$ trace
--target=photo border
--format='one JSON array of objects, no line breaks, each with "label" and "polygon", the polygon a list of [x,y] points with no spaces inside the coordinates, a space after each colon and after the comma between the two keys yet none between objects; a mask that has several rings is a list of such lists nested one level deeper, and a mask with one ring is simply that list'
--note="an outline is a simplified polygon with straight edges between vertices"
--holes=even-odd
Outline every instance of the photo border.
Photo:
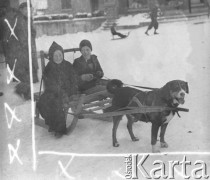
[{"label": "photo border", "polygon": [[[38,156],[45,155],[66,156],[77,157],[125,157],[129,155],[137,154],[142,156],[146,155],[155,156],[176,155],[203,155],[210,156],[210,152],[192,152],[188,151],[184,152],[171,152],[151,153],[128,153],[110,154],[96,153],[91,154],[87,153],[87,154],[80,153],[60,152],[56,151],[38,150],[36,152],[35,128],[35,119],[34,114],[35,110],[34,99],[33,93],[34,94],[33,82],[32,67],[32,56],[31,37],[31,25],[30,27],[31,21],[31,13],[30,4],[30,0],[27,0],[28,16],[29,17],[30,17],[28,20],[28,40],[29,56],[30,76],[31,96],[32,123],[32,143],[33,163],[33,170],[36,171],[37,165],[37,154]],[[36,2],[36,0],[33,1]]]}]

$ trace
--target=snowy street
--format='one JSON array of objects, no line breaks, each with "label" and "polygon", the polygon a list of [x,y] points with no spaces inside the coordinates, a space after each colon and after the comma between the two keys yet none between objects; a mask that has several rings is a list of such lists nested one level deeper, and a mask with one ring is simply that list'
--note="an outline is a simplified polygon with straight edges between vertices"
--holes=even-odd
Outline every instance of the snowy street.
[{"label": "snowy street", "polygon": [[[104,71],[105,77],[111,79],[120,79],[126,84],[160,88],[169,81],[178,79],[187,81],[189,85],[189,93],[186,97],[186,102],[182,107],[190,109],[188,113],[180,112],[181,118],[176,115],[170,123],[167,129],[165,138],[169,146],[167,149],[161,149],[161,152],[173,153],[178,152],[183,153],[180,155],[165,155],[151,156],[149,162],[159,158],[163,161],[168,161],[174,159],[179,160],[183,159],[184,152],[197,152],[201,153],[200,155],[187,155],[187,159],[190,159],[193,163],[197,160],[202,160],[206,162],[208,166],[208,173],[210,176],[210,153],[204,156],[201,152],[210,152],[210,123],[209,119],[210,113],[209,109],[210,87],[210,20],[206,18],[191,21],[161,24],[158,30],[159,35],[153,35],[153,30],[149,31],[150,37],[144,34],[146,27],[130,30],[121,30],[122,34],[130,31],[129,37],[125,39],[113,40],[110,31],[104,31],[100,29],[90,32],[85,32],[52,37],[44,36],[37,39],[37,51],[43,50],[47,51],[54,40],[64,48],[77,48],[81,39],[87,39],[91,41],[93,48],[92,54],[96,54]],[[60,139],[55,139],[55,137],[44,128],[36,126],[35,131],[36,163],[37,167],[35,173],[33,170],[33,164],[31,120],[31,102],[23,100],[13,93],[15,83],[7,84],[6,80],[8,75],[6,68],[4,64],[0,64],[0,91],[4,91],[4,96],[0,97],[1,114],[0,115],[0,133],[1,137],[0,156],[0,179],[6,180],[15,179],[53,179],[98,180],[113,180],[124,179],[125,165],[125,160],[124,155],[120,156],[120,154],[138,153],[151,153],[151,146],[150,142],[151,130],[151,123],[138,122],[133,125],[134,133],[140,140],[136,142],[132,142],[128,133],[126,125],[127,121],[125,117],[121,122],[118,129],[118,140],[120,144],[119,148],[112,147],[112,122],[88,119],[83,119],[79,121],[73,133],[69,136],[64,136]],[[22,121],[18,122],[14,117],[11,129],[8,128],[4,103],[8,104],[15,111],[16,117]],[[15,156],[13,161],[10,165],[10,159],[8,144],[11,144],[17,151],[20,162]],[[51,151],[65,153],[76,153],[71,162],[69,162],[72,156],[66,155],[40,154],[44,151]],[[65,59],[73,63],[73,59],[80,56],[79,52],[71,53],[66,54]],[[36,92],[39,90],[39,83],[33,85]],[[69,114],[67,124],[73,119]],[[7,108],[8,119],[12,118]],[[178,173],[176,179],[183,179]],[[95,156],[86,156],[86,154],[95,154]],[[138,179],[144,179],[140,174]],[[151,162],[147,167],[153,166]],[[66,173],[61,170],[66,168]],[[20,144],[18,147],[18,140],[20,140]],[[192,167],[188,169],[190,171]]]}]

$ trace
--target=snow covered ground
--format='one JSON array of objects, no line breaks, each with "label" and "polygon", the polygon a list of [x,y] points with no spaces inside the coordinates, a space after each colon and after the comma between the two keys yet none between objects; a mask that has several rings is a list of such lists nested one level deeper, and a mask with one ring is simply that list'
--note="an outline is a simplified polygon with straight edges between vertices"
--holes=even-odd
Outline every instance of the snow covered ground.
[{"label": "snow covered ground", "polygon": [[[125,83],[129,84],[161,88],[166,82],[176,79],[182,79],[189,83],[189,94],[186,98],[186,103],[182,106],[190,109],[190,113],[180,113],[181,117],[179,119],[176,115],[169,125],[166,134],[166,140],[170,146],[166,149],[161,149],[162,152],[210,152],[210,140],[209,136],[210,122],[208,118],[210,114],[209,110],[210,76],[210,23],[209,19],[202,19],[186,22],[181,22],[166,24],[161,24],[159,29],[160,35],[153,35],[151,30],[149,37],[144,34],[146,27],[133,30],[124,30],[120,31],[124,33],[131,31],[128,38],[121,40],[113,40],[109,31],[103,31],[99,29],[95,31],[87,33],[68,34],[54,37],[43,36],[37,39],[37,49],[47,51],[53,40],[65,48],[73,48],[78,47],[79,43],[82,39],[88,39],[92,42],[93,50],[93,54],[97,55],[103,69],[106,77],[111,79],[114,78],[120,79]],[[126,128],[126,120],[122,121],[118,129],[118,140],[121,146],[117,148],[112,147],[111,139],[112,123],[88,119],[80,120],[71,136],[65,136],[60,139],[55,139],[53,135],[48,133],[46,129],[36,126],[35,131],[37,166],[36,172],[32,172],[32,154],[30,101],[25,102],[13,93],[14,84],[6,85],[6,71],[5,67],[1,64],[0,91],[4,91],[5,95],[0,98],[1,104],[1,123],[0,127],[1,137],[1,146],[0,150],[1,158],[1,179],[71,179],[68,174],[76,179],[86,180],[93,179],[106,179],[108,180],[123,179],[125,168],[124,158],[117,155],[127,153],[151,153],[150,136],[150,132],[151,124],[138,122],[134,126],[134,132],[141,140],[137,142],[132,142]],[[67,165],[71,156],[47,155],[39,155],[38,151],[51,151],[83,154],[116,154],[116,157],[97,157],[75,156],[69,167]],[[22,122],[14,121],[11,129],[8,130],[3,103],[7,102],[12,108],[16,107],[16,116],[22,120]],[[10,158],[8,148],[8,144],[13,145],[16,149],[18,139],[20,139],[20,145],[18,151],[18,155],[23,164],[21,166],[16,157],[10,165]],[[165,156],[152,156],[151,160],[158,159],[165,161],[173,159],[181,159],[182,155],[169,155]],[[197,155],[188,156],[193,162],[199,158],[205,160],[209,164],[210,159],[209,156]],[[73,55],[72,53],[67,54],[65,58],[71,62],[80,55],[79,51]],[[61,173],[61,167],[67,166],[67,174]],[[35,90],[38,91],[40,84],[35,84]],[[72,119],[69,115],[68,122]],[[182,179],[179,175],[176,179]]]}]

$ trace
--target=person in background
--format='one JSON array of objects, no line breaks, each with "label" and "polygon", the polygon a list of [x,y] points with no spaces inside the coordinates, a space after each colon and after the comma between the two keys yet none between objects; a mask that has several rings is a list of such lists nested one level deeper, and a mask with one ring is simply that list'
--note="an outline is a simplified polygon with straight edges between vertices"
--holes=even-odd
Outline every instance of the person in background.
[{"label": "person in background", "polygon": [[[30,75],[29,60],[28,27],[27,7],[27,3],[25,2],[20,5],[18,10],[13,8],[8,8],[5,14],[2,26],[3,36],[3,47],[5,58],[6,63],[12,71],[14,67],[14,76],[20,81],[15,87],[15,92],[26,100],[30,99],[31,95],[30,82]],[[38,63],[37,61],[35,40],[36,32],[31,24],[31,37],[32,59],[32,65],[33,83],[38,82]],[[10,26],[14,28],[14,34],[11,34]],[[13,81],[17,81],[14,78]],[[32,8],[30,4],[31,10]]]},{"label": "person in background", "polygon": [[41,115],[45,120],[45,124],[49,126],[49,132],[55,132],[55,136],[58,138],[67,132],[66,126],[66,122],[65,113],[63,109],[65,106],[65,104],[68,104],[70,96],[77,94],[78,87],[77,86],[77,76],[73,68],[72,64],[64,59],[64,52],[62,47],[55,42],[53,42],[49,49],[49,62],[46,67],[43,74],[43,79],[45,84],[45,88],[44,93],[41,95],[36,107],[39,109]]},{"label": "person in background", "polygon": [[8,10],[9,8],[10,10],[10,1],[6,0],[1,0],[0,3],[0,57],[1,59],[0,63],[2,63],[6,60],[4,60],[5,55],[5,51],[3,42],[4,38],[4,25],[5,21],[4,23],[5,16]]},{"label": "person in background", "polygon": [[119,36],[121,38],[125,38],[130,34],[126,35],[122,34],[116,31],[115,26],[116,28],[116,23],[113,23],[110,29],[111,30],[111,34],[114,36],[115,35]]},{"label": "person in background", "polygon": [[[32,57],[32,61],[33,75],[34,83],[38,82],[38,78],[37,74],[38,68],[37,54],[35,38],[36,38],[36,31],[33,25],[33,18],[32,20],[33,9],[31,3],[30,5],[31,10],[30,8],[31,29],[31,41]],[[22,16],[23,21],[21,21],[22,23],[22,29],[26,28],[26,32],[28,29],[28,18],[27,2],[24,2],[19,5],[19,10]],[[22,36],[22,38],[20,40],[23,47],[24,48],[27,50],[27,54],[28,52],[28,36],[26,35],[24,36]]]},{"label": "person in background", "polygon": [[[0,63],[5,63],[5,53],[3,43],[4,35],[3,26],[4,22],[4,18],[8,8],[10,7],[10,2],[7,0],[1,0],[0,3]],[[0,92],[0,96],[2,96],[5,94],[2,92]]]},{"label": "person in background", "polygon": [[158,25],[157,17],[158,15],[158,8],[156,4],[151,10],[150,14],[151,20],[151,21],[145,33],[147,35],[149,35],[148,32],[150,30],[154,27],[154,34],[159,34],[157,33]]},{"label": "person in background", "polygon": [[204,1],[208,8],[208,19],[210,15],[210,0],[206,0]]},{"label": "person in background", "polygon": [[78,86],[80,93],[90,94],[96,92],[101,91],[106,89],[106,80],[103,80],[101,79],[104,75],[103,71],[98,60],[96,55],[92,54],[91,55],[92,49],[92,45],[90,41],[88,40],[82,40],[79,45],[80,51],[82,55],[78,58],[74,60],[73,65],[74,68],[79,77],[78,81],[79,85]]}]

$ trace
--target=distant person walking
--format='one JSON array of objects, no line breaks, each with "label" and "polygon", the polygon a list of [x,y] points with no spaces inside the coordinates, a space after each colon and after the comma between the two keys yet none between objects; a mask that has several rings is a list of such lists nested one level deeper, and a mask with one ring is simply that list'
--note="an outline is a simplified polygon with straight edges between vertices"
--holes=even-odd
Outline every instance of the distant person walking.
[{"label": "distant person walking", "polygon": [[158,25],[157,17],[158,15],[158,8],[159,7],[155,6],[151,9],[150,15],[151,19],[151,21],[145,33],[147,35],[149,35],[148,32],[150,30],[154,27],[154,34],[159,34],[157,33]]},{"label": "distant person walking", "polygon": [[116,28],[116,23],[113,23],[110,29],[111,31],[112,36],[113,34],[113,38],[115,34],[116,35],[120,37],[121,38],[125,38],[129,35],[125,35],[120,33],[116,31],[115,26]]},{"label": "distant person walking", "polygon": [[210,0],[205,0],[205,4],[207,5],[208,9],[208,19],[210,15]]}]

